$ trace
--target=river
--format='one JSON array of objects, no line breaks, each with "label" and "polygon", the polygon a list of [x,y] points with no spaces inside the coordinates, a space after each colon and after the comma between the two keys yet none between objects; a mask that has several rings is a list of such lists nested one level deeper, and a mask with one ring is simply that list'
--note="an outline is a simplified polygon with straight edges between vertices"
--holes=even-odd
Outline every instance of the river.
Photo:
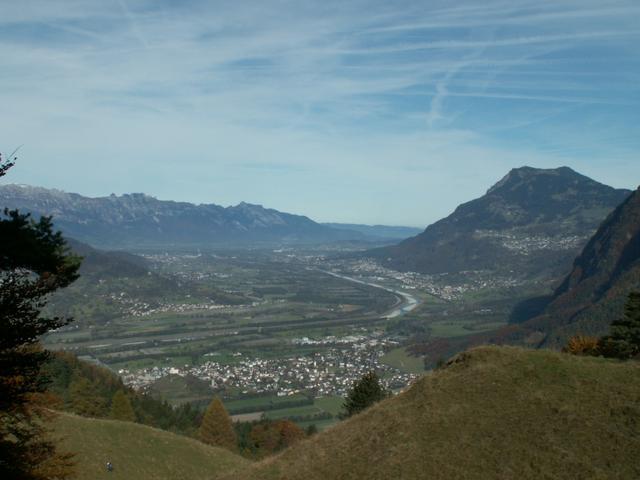
[{"label": "river", "polygon": [[393,318],[408,313],[416,308],[421,303],[418,299],[408,293],[390,288],[376,283],[368,282],[344,275],[329,271],[323,270],[319,270],[324,273],[339,278],[353,282],[366,285],[384,290],[399,296],[403,299],[400,304],[393,307],[387,314],[383,315],[383,318]]}]

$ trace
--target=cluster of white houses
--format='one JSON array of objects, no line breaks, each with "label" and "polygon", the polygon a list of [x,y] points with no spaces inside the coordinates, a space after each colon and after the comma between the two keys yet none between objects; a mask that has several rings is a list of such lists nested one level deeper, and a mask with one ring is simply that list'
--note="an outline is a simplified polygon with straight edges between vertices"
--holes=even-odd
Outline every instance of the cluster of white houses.
[{"label": "cluster of white houses", "polygon": [[199,365],[176,367],[154,367],[132,372],[125,370],[119,372],[125,383],[137,389],[143,389],[162,377],[169,375],[194,376],[208,382],[214,390],[222,390],[228,388],[235,388],[246,394],[270,393],[283,396],[304,392],[317,396],[334,395],[344,395],[355,381],[371,370],[378,372],[387,388],[392,389],[403,388],[417,378],[418,375],[403,372],[380,361],[387,341],[369,338],[359,338],[360,341],[344,346],[336,346],[314,354],[276,359],[251,358],[228,364],[209,361]]}]

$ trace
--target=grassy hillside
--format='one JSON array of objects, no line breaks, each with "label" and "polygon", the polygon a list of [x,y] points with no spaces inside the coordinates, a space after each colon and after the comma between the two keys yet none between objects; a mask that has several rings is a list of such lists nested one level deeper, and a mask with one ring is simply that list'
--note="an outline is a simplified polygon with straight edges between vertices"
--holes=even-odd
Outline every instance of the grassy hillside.
[{"label": "grassy hillside", "polygon": [[[54,422],[55,435],[62,437],[61,448],[75,453],[77,480],[122,479],[147,480],[180,479],[196,480],[203,479],[211,480],[223,473],[229,473],[235,469],[246,465],[248,461],[225,450],[211,447],[189,438],[138,424],[110,420],[90,419],[69,414],[61,413]],[[112,461],[115,470],[111,473],[106,472],[106,461]]]},{"label": "grassy hillside", "polygon": [[509,347],[481,347],[459,355],[443,369],[423,378],[405,393],[377,405],[365,412],[291,448],[280,455],[252,465],[246,469],[223,478],[234,479],[406,479],[539,479],[543,478],[618,479],[640,478],[640,364],[636,362],[623,363],[597,358],[576,357],[549,351],[532,351]]}]

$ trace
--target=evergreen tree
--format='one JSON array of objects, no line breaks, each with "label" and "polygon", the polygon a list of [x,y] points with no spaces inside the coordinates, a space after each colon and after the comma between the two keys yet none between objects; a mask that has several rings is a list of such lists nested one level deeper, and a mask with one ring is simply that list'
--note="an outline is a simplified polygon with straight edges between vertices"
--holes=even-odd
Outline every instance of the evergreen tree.
[{"label": "evergreen tree", "polygon": [[343,406],[344,410],[343,417],[349,417],[362,411],[377,402],[385,398],[388,394],[380,382],[379,378],[375,372],[371,371],[363,376],[360,380],[354,382],[352,389],[348,393]]},{"label": "evergreen tree", "polygon": [[[49,355],[37,342],[44,333],[67,324],[71,319],[41,316],[41,311],[49,294],[68,285],[77,278],[79,258],[69,254],[61,233],[53,231],[51,218],[43,217],[36,221],[26,214],[6,209],[0,215],[0,478],[31,480],[49,478],[65,478],[69,475],[70,456],[56,453],[53,443],[46,439],[45,421],[49,415],[42,397],[47,383],[40,370]],[[4,176],[15,160],[3,161],[0,157],[0,177]]]},{"label": "evergreen tree", "polygon": [[123,390],[118,390],[113,396],[111,404],[110,417],[113,419],[134,422],[136,421],[136,416],[128,396],[127,396]]},{"label": "evergreen tree", "polygon": [[237,442],[236,435],[231,418],[228,413],[219,397],[215,397],[210,404],[207,409],[202,420],[198,434],[201,441],[210,445],[222,447],[235,452],[237,449]]},{"label": "evergreen tree", "polygon": [[599,349],[604,356],[614,357],[625,359],[632,358],[640,355],[640,292],[631,292],[625,305],[624,317],[613,321],[610,328],[610,334],[601,339]]}]

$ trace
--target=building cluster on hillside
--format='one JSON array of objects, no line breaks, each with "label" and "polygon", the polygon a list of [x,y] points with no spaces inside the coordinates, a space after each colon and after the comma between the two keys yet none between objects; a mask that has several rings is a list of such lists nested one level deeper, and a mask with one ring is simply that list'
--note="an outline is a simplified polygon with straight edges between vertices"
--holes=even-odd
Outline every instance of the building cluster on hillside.
[{"label": "building cluster on hillside", "polygon": [[157,380],[167,375],[194,376],[210,383],[213,389],[237,388],[244,394],[272,393],[282,397],[302,392],[311,393],[317,396],[332,395],[344,396],[353,383],[368,372],[374,370],[381,376],[383,384],[390,389],[403,388],[417,378],[417,374],[405,373],[380,361],[386,347],[394,346],[395,342],[386,339],[358,336],[346,347],[336,347],[305,356],[294,356],[278,359],[265,359],[257,358],[245,359],[233,364],[223,364],[211,361],[196,366],[172,367],[154,367],[132,372],[120,369],[119,373],[125,383],[137,389],[144,389]]},{"label": "building cluster on hillside", "polygon": [[473,237],[480,238],[487,238],[496,239],[501,245],[510,250],[526,256],[536,251],[543,250],[567,250],[576,249],[586,242],[588,237],[575,235],[560,235],[556,236],[538,235],[531,235],[522,233],[487,230],[476,230]]}]

